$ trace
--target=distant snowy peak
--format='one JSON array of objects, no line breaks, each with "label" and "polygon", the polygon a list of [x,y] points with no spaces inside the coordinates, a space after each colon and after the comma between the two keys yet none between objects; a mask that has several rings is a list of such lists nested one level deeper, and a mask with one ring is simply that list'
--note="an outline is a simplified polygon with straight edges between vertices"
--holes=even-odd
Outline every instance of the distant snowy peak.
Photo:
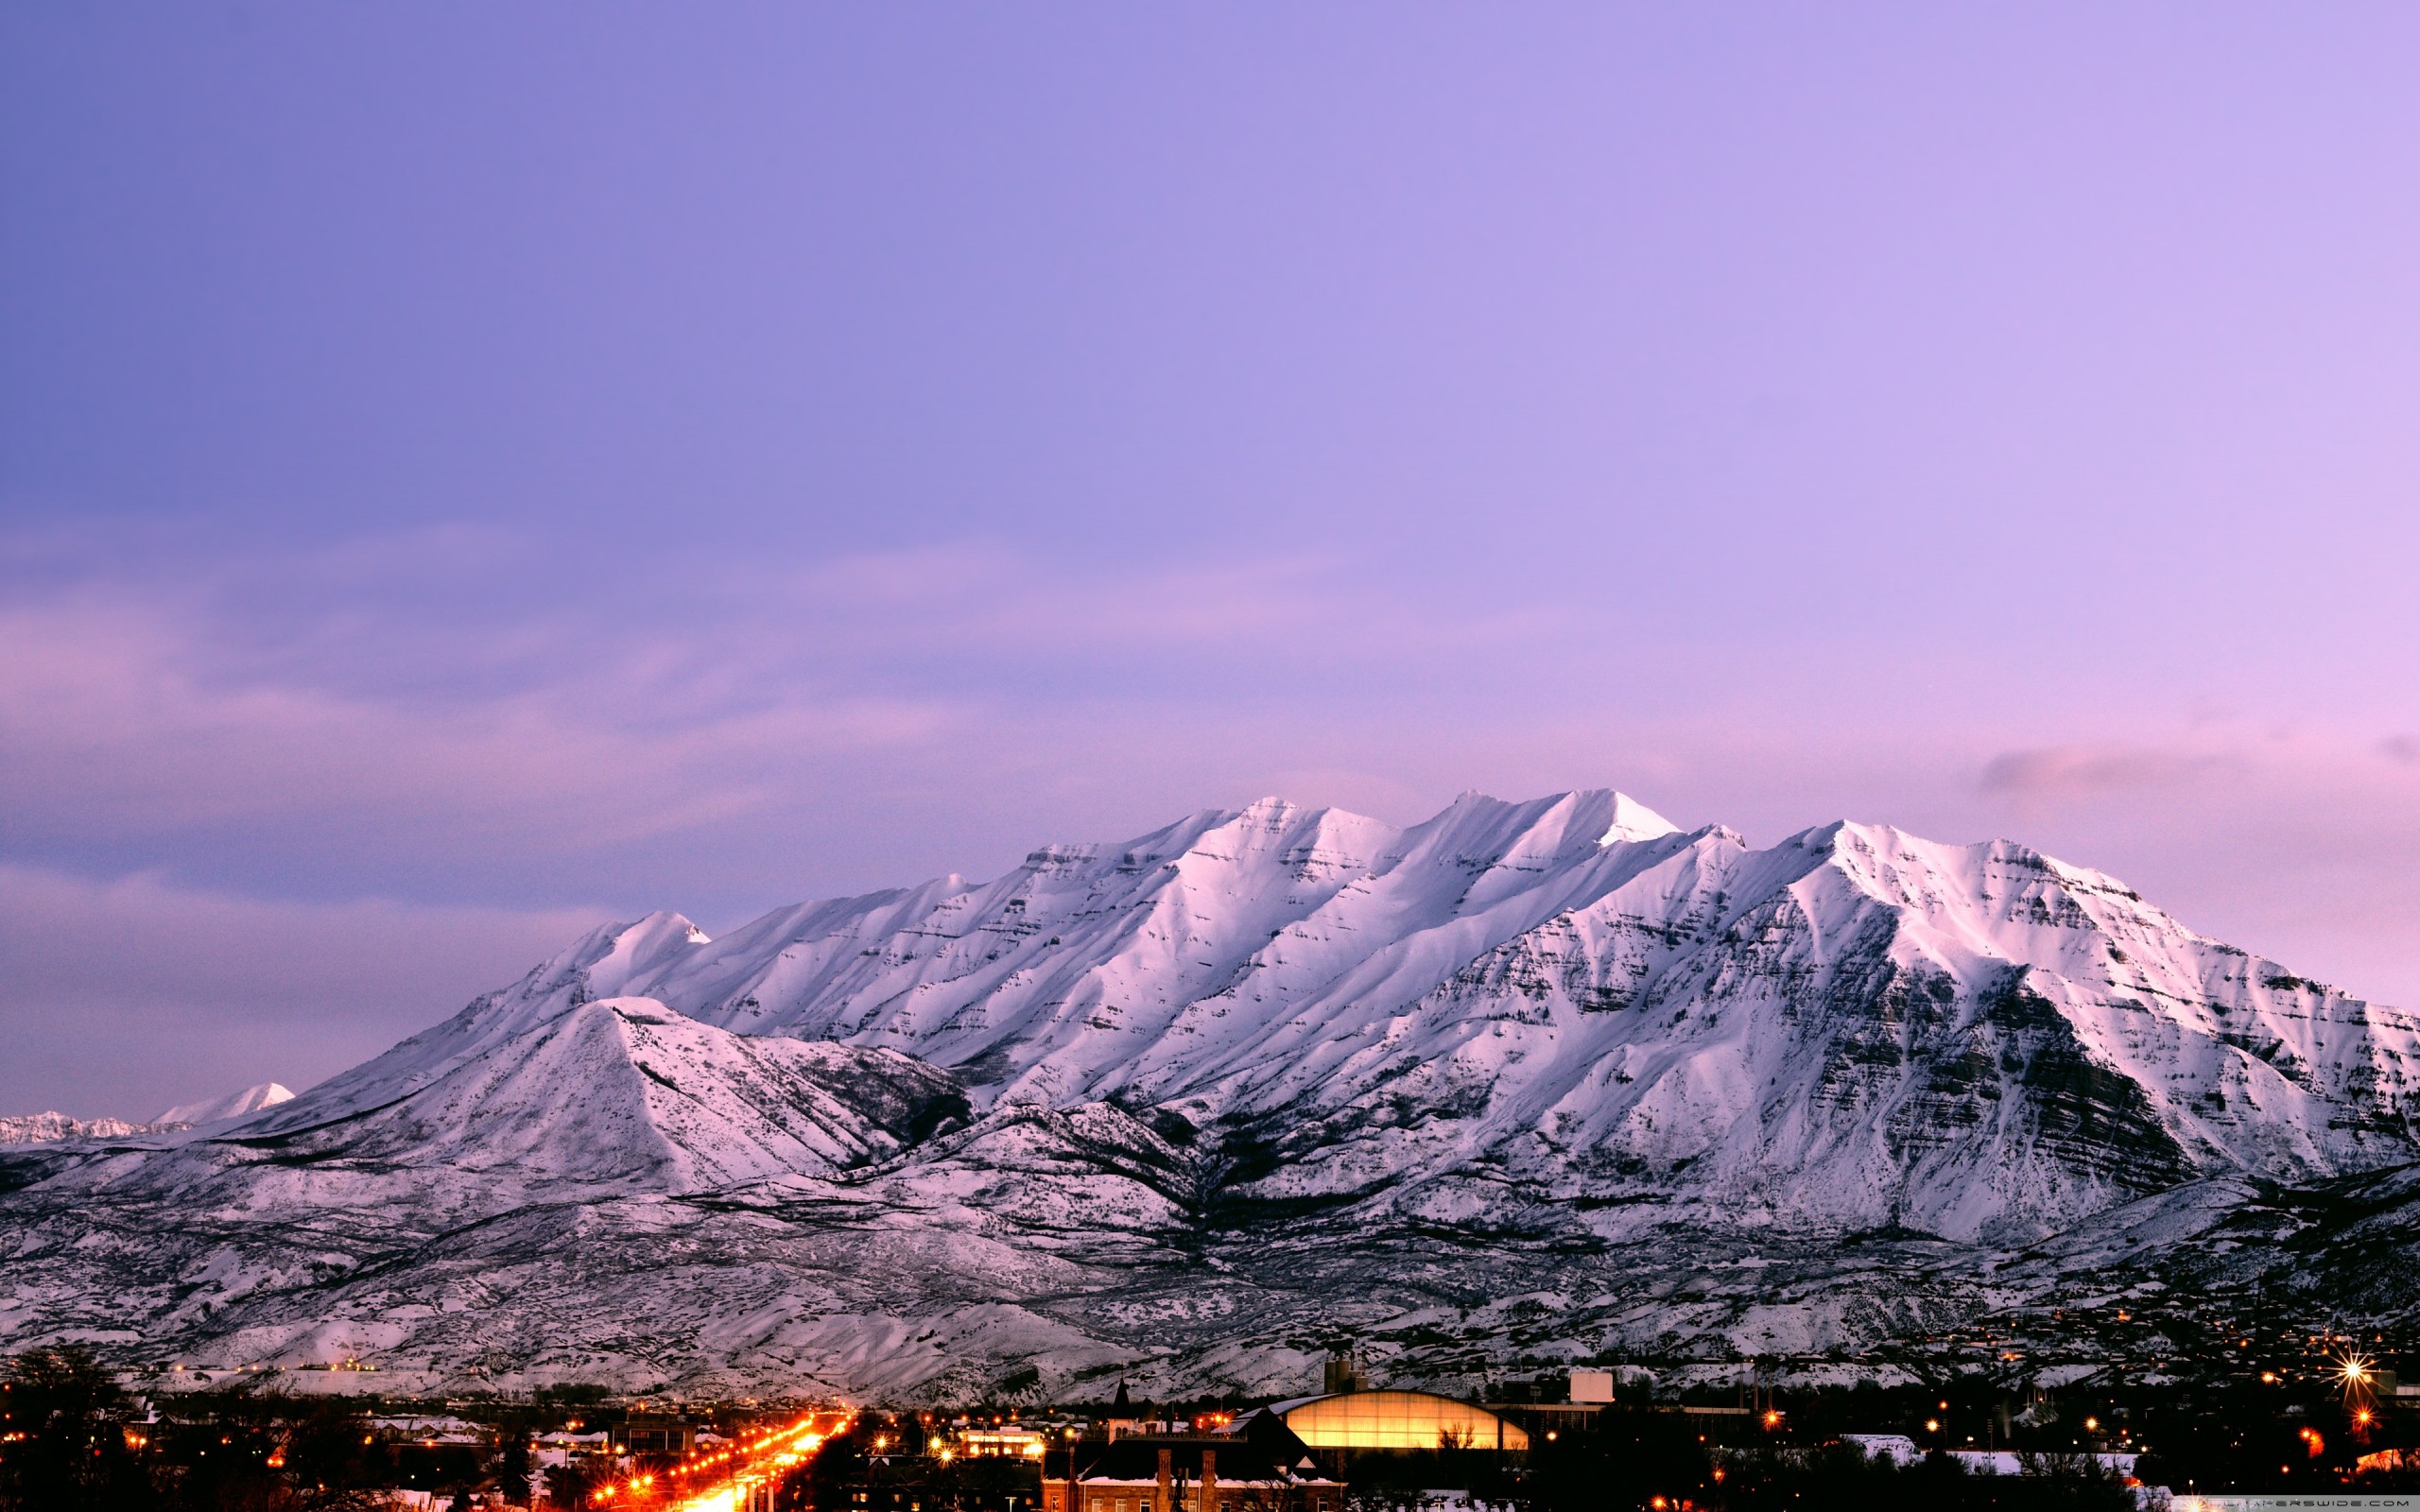
[{"label": "distant snowy peak", "polygon": [[0,1117],[0,1144],[34,1143],[90,1139],[118,1139],[132,1135],[159,1132],[163,1125],[144,1125],[109,1117],[82,1120],[54,1110],[28,1115]]},{"label": "distant snowy peak", "polygon": [[295,1094],[282,1084],[271,1082],[255,1085],[217,1098],[174,1107],[159,1115],[156,1123],[197,1125],[242,1116],[291,1100]]},{"label": "distant snowy peak", "polygon": [[117,1140],[131,1136],[172,1132],[247,1115],[293,1099],[294,1092],[274,1082],[261,1084],[221,1097],[169,1108],[148,1124],[107,1117],[80,1120],[54,1111],[16,1117],[0,1117],[0,1144],[87,1140]]}]

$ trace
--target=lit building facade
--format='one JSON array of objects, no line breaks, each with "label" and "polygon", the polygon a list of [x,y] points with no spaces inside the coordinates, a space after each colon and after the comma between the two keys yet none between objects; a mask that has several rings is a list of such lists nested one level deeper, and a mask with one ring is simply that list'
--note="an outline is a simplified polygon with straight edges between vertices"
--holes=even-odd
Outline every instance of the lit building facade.
[{"label": "lit building facade", "polygon": [[994,1427],[963,1429],[955,1435],[951,1447],[956,1453],[969,1457],[1041,1458],[1048,1440],[1041,1431],[1017,1427]]},{"label": "lit building facade", "polygon": [[1397,1451],[1464,1449],[1525,1452],[1530,1448],[1529,1432],[1483,1408],[1447,1397],[1419,1391],[1371,1390],[1334,1395],[1278,1404],[1270,1409],[1305,1445],[1317,1450]]}]

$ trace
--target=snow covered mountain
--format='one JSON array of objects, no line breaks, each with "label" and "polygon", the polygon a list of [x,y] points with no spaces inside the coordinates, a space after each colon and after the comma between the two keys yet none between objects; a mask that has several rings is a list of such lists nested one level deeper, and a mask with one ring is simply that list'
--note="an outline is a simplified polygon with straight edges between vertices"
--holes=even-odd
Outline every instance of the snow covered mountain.
[{"label": "snow covered mountain", "polygon": [[[13,1245],[0,1341],[74,1332],[250,1359],[317,1359],[334,1350],[537,1377],[592,1372],[941,1390],[1024,1363],[1063,1383],[1150,1352],[1177,1379],[1283,1383],[1339,1328],[1404,1340],[1407,1364],[1569,1357],[1613,1348],[1863,1349],[1976,1305],[1976,1256],[2099,1252],[2083,1238],[2145,1201],[2179,1204],[2175,1233],[2202,1233],[2245,1204],[2420,1160],[2420,1023],[2191,932],[2115,881],[2006,842],[1946,847],[1879,826],[1828,824],[1759,850],[1720,827],[1684,833],[1623,795],[1598,790],[1512,804],[1473,794],[1413,828],[1271,800],[1190,817],[1127,844],[1038,850],[1010,874],[782,908],[717,939],[673,913],[596,931],[509,988],[303,1094],[187,1135],[114,1135],[0,1155],[0,1217]],[[1670,1293],[1707,1247],[1766,1258],[1686,1309]],[[1558,1256],[1546,1332],[1502,1311],[1537,1289],[1538,1256]]]}]

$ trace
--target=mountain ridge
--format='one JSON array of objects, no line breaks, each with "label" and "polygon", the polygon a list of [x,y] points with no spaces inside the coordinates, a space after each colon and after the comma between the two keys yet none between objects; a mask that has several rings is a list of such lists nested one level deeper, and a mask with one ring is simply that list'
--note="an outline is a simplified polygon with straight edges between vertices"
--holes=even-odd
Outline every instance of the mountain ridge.
[{"label": "mountain ridge", "polygon": [[[1720,825],[1684,832],[1627,796],[1602,788],[1511,802],[1471,793],[1411,827],[1271,799],[1195,814],[1122,845],[1045,846],[988,883],[958,878],[779,908],[715,937],[674,912],[594,930],[507,988],[297,1097],[185,1135],[123,1136],[0,1156],[0,1206],[43,1280],[0,1306],[0,1338],[95,1327],[295,1351],[335,1337],[291,1314],[335,1296],[360,1348],[426,1354],[456,1334],[413,1300],[462,1261],[396,1258],[467,1225],[495,1236],[494,1275],[544,1273],[508,1236],[577,1211],[608,1264],[590,1303],[550,1293],[549,1314],[579,1333],[643,1272],[633,1234],[657,1231],[709,1270],[754,1276],[764,1336],[730,1344],[713,1286],[694,1297],[694,1336],[648,1344],[674,1374],[901,1385],[866,1341],[916,1336],[955,1306],[990,1307],[983,1349],[1063,1381],[1159,1336],[1185,1380],[1239,1382],[1312,1357],[1325,1276],[1389,1303],[1356,1326],[1385,1330],[1444,1306],[1463,1330],[1421,1358],[1496,1358],[1484,1294],[1543,1252],[1586,1257],[1607,1279],[1569,1348],[1698,1347],[1776,1328],[1841,1349],[1974,1300],[1949,1270],[1878,1284],[1851,1252],[1878,1233],[1953,1253],[2020,1255],[2055,1241],[2081,1254],[2111,1214],[2167,1200],[2205,1228],[2273,1191],[2377,1178],[2420,1159],[2420,1023],[2190,931],[2114,879],[2005,840],[1948,847],[1885,826],[1832,822],[1759,850]],[[1754,1276],[1709,1303],[1693,1345],[1623,1289],[1642,1246],[1679,1254],[1714,1238],[1784,1254],[1802,1300],[1777,1304]],[[126,1243],[112,1291],[67,1276],[98,1203]],[[576,1372],[607,1358],[593,1340],[498,1359],[510,1370]],[[204,1263],[259,1275],[202,1314],[179,1275]],[[225,1261],[157,1235],[204,1211]],[[1847,1274],[1897,1304],[1820,1299]],[[1406,1241],[1451,1235],[1451,1262]],[[270,1229],[320,1235],[310,1258]]]}]

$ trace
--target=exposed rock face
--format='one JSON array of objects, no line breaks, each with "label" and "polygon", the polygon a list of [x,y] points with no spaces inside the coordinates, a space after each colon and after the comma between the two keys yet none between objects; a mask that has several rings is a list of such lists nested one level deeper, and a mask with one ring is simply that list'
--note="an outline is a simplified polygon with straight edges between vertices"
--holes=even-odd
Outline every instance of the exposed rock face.
[{"label": "exposed rock face", "polygon": [[[2308,1188],[2420,1159],[2420,1034],[2413,1022],[2194,934],[2116,882],[2007,843],[1943,847],[1885,828],[1835,823],[1758,851],[1721,828],[1682,833],[1621,794],[1592,791],[1513,804],[1472,795],[1411,830],[1273,801],[1195,816],[1123,846],[1045,849],[1008,875],[784,908],[715,940],[675,914],[597,931],[512,987],[293,1100],[189,1136],[108,1138],[14,1153],[0,1169],[17,1282],[0,1333],[25,1339],[76,1329],[264,1358],[373,1349],[398,1361],[485,1358],[496,1371],[809,1379],[845,1389],[941,1389],[1031,1360],[1049,1383],[1155,1350],[1172,1377],[1283,1387],[1339,1326],[1404,1339],[1404,1366],[1446,1373],[1522,1351],[1872,1345],[1973,1305],[1972,1257],[2075,1237],[2162,1194]],[[1767,1258],[1709,1290],[1668,1270],[1713,1253]],[[1539,1255],[1559,1256],[1543,1325],[1501,1311],[1536,1287]]]}]

